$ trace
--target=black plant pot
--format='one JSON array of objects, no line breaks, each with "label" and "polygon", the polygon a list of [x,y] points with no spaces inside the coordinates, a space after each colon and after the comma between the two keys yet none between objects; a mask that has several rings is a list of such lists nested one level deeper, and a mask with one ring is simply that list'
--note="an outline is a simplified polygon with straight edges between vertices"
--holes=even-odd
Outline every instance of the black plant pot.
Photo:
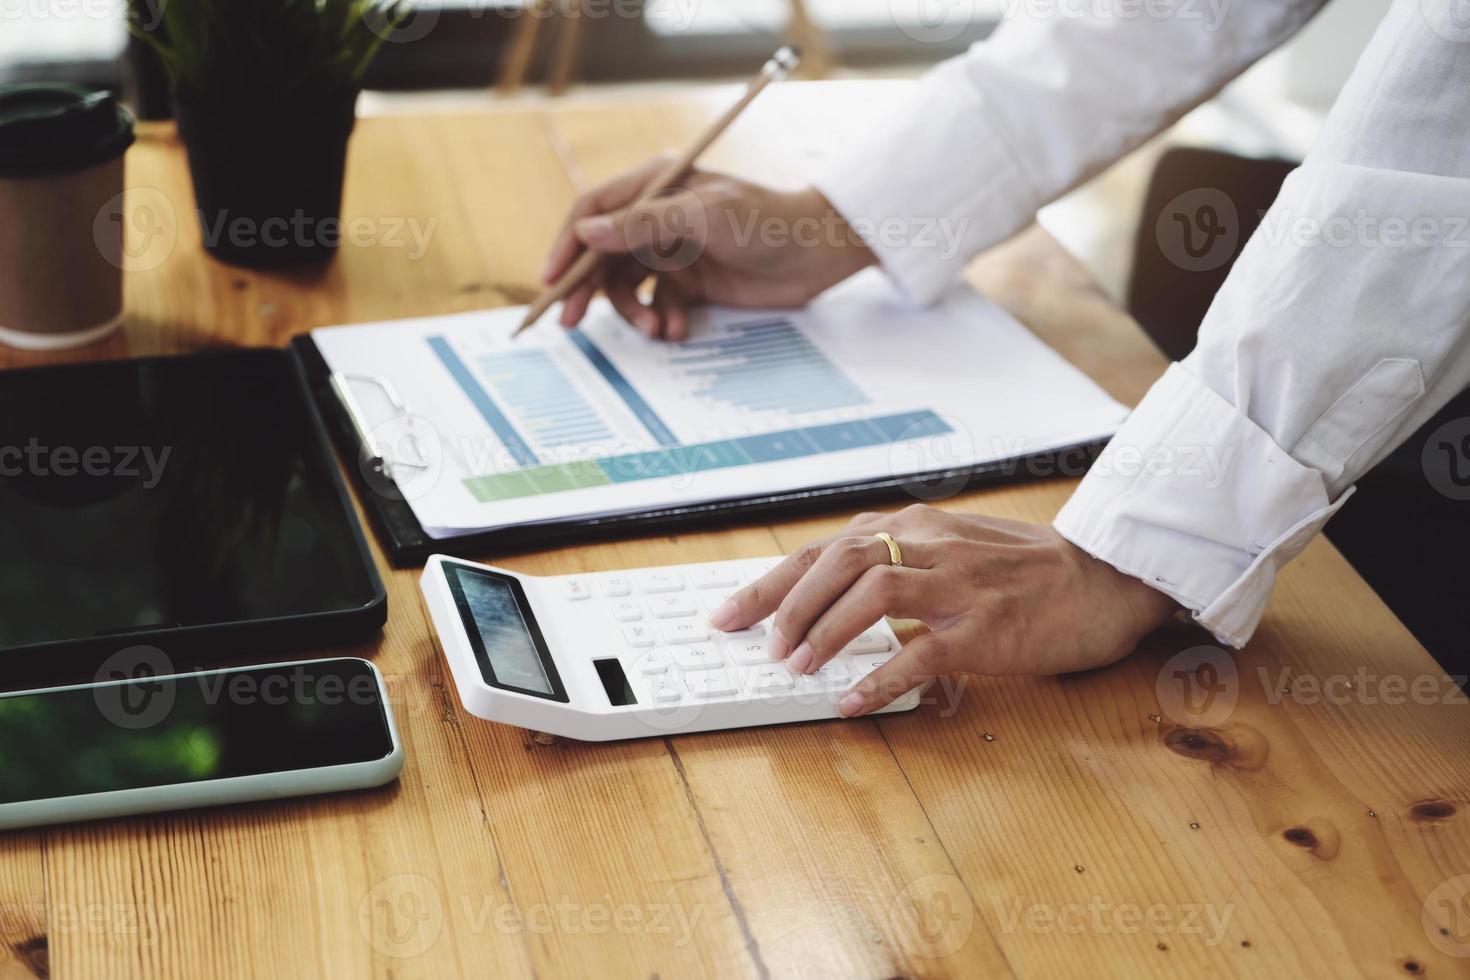
[{"label": "black plant pot", "polygon": [[178,102],[175,107],[179,132],[187,150],[200,226],[207,252],[225,263],[256,268],[277,268],[319,264],[333,257],[342,237],[340,212],[348,141],[355,123],[356,91],[276,108],[204,106]]}]

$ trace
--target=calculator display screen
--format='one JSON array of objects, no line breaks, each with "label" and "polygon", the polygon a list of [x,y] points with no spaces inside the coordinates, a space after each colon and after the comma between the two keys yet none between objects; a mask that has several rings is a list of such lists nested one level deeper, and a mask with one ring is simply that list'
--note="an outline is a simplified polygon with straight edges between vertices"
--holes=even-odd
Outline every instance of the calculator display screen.
[{"label": "calculator display screen", "polygon": [[546,646],[542,634],[519,581],[510,577],[447,563],[444,567],[460,614],[485,680],[491,686],[561,701],[568,700]]}]

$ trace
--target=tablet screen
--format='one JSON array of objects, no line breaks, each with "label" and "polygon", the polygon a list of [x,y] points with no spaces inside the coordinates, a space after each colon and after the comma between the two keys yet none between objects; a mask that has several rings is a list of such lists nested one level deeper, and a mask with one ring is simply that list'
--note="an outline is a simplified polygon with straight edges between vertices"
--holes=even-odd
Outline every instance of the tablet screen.
[{"label": "tablet screen", "polygon": [[161,630],[329,614],[372,604],[381,587],[363,549],[356,524],[289,354],[276,350],[249,350],[0,372],[0,649],[116,636],[118,647]]}]

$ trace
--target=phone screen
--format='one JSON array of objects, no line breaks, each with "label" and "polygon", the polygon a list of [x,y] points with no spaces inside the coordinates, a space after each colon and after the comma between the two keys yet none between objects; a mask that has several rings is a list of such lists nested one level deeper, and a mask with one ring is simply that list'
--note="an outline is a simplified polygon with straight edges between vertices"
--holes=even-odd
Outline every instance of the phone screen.
[{"label": "phone screen", "polygon": [[29,693],[0,697],[0,804],[15,803],[382,760],[393,752],[393,742],[377,676],[365,661],[341,660],[146,678],[48,693]]}]

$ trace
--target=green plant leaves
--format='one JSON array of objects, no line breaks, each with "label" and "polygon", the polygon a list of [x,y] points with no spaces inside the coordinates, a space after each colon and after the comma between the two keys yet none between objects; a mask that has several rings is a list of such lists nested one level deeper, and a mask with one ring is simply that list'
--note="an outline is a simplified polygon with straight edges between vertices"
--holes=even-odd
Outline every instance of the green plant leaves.
[{"label": "green plant leaves", "polygon": [[412,7],[404,0],[130,0],[130,31],[157,52],[173,84],[176,98],[195,106],[283,105],[305,99],[315,101],[356,89],[383,42],[408,19]]}]

